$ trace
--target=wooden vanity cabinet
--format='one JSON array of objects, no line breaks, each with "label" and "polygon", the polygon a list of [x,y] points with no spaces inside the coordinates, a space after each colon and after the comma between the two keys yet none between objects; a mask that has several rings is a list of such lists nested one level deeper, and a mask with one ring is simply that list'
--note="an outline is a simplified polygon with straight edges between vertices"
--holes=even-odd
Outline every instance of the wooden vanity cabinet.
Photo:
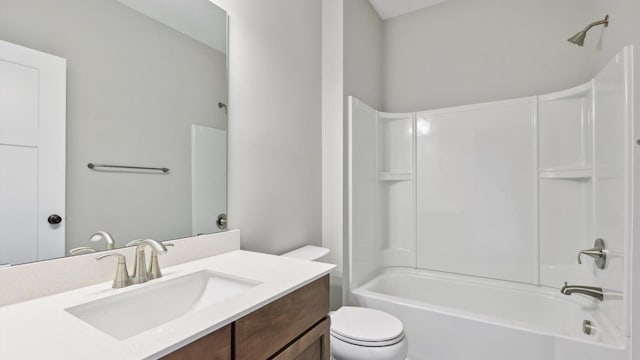
[{"label": "wooden vanity cabinet", "polygon": [[169,354],[162,358],[164,360],[228,360],[232,359],[232,325],[230,324],[187,345]]},{"label": "wooden vanity cabinet", "polygon": [[164,359],[241,360],[330,360],[329,341],[330,320],[327,315],[329,311],[329,279],[328,275],[266,305],[231,324],[188,345],[168,355]]}]

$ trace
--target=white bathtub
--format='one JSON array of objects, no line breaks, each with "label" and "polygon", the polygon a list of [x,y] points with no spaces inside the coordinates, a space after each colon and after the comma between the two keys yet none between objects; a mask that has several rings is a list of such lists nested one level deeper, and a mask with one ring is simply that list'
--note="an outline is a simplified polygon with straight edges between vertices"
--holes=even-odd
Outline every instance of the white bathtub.
[{"label": "white bathtub", "polygon": [[[617,335],[607,319],[597,316],[597,301],[578,295],[564,296],[557,290],[530,285],[444,274],[412,269],[390,269],[354,291],[352,300],[358,305],[378,309],[393,314],[403,322],[409,341],[409,359],[417,360],[628,360],[628,338]],[[592,336],[582,333],[582,320],[591,320],[597,328]]]}]

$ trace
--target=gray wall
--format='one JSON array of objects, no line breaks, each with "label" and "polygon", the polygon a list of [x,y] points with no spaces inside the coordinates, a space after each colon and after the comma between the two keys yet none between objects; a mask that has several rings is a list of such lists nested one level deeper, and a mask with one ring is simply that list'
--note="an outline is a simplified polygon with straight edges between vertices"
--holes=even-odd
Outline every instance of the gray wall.
[{"label": "gray wall", "polygon": [[[346,202],[343,201],[344,187],[345,160],[343,156],[345,146],[341,140],[344,139],[344,81],[343,77],[344,61],[344,11],[343,0],[322,0],[322,246],[330,249],[330,253],[325,261],[338,265],[332,273],[332,280],[340,276],[343,270],[343,242],[346,219],[344,219]],[[332,297],[336,292],[332,292]]]},{"label": "gray wall", "polygon": [[640,47],[640,2],[633,0],[592,0],[593,4],[593,16],[589,19],[584,20],[588,22],[593,21],[606,14],[610,14],[610,24],[605,31],[600,32],[599,36],[592,37],[588,36],[584,48],[597,58],[593,66],[593,72],[599,72],[611,58],[623,47],[630,44],[635,44]]},{"label": "gray wall", "polygon": [[[382,109],[383,99],[383,86],[382,79],[383,71],[382,40],[383,22],[371,4],[368,0],[341,0],[342,12],[342,23],[343,49],[342,53],[343,63],[342,73],[343,77],[342,89],[343,125],[342,133],[344,142],[343,149],[348,149],[347,140],[349,136],[348,129],[348,97],[353,96],[378,109]],[[348,251],[347,239],[349,230],[347,201],[343,201],[342,218],[343,237],[326,240],[323,245],[329,247],[334,254],[331,260],[338,264],[337,268],[340,273],[349,265],[344,256]],[[349,194],[348,184],[344,175],[342,194]],[[348,165],[345,154],[342,174],[348,174]],[[328,147],[331,140],[324,140]],[[336,142],[341,139],[331,139]]]},{"label": "gray wall", "polygon": [[354,96],[375,108],[380,109],[383,104],[383,85],[382,81],[383,69],[382,65],[383,55],[382,41],[383,35],[383,22],[368,0],[345,0],[344,5],[344,81],[345,109],[347,105],[346,97]]},{"label": "gray wall", "polygon": [[242,230],[242,248],[277,254],[307,244],[321,245],[321,4],[320,0],[213,0],[216,4],[228,11],[230,18],[229,161],[229,226]]},{"label": "gray wall", "polygon": [[323,77],[322,141],[323,181],[322,245],[332,250],[327,260],[338,265],[333,275],[340,276],[343,270],[343,252],[346,224],[348,224],[346,204],[342,199],[347,192],[343,174],[347,173],[347,164],[342,155],[348,144],[342,142],[348,131],[346,119],[348,115],[348,95],[356,96],[375,106],[382,106],[382,22],[368,0],[323,0]]},{"label": "gray wall", "polygon": [[[450,0],[439,5],[385,21],[383,37],[384,68],[383,85],[384,111],[406,112],[548,93],[590,80],[593,58],[582,48],[567,43],[566,39],[588,24],[593,16],[591,3],[583,0]],[[588,35],[597,35],[597,29]]]},{"label": "gray wall", "polygon": [[[0,0],[0,38],[15,43],[68,59],[67,131],[67,247],[88,246],[88,237],[96,230],[106,230],[112,233],[119,245],[140,237],[163,239],[183,237],[191,234],[190,124],[226,128],[226,116],[217,106],[217,102],[226,100],[226,56],[112,0]],[[171,175],[155,175],[100,173],[86,169],[87,162],[101,162],[170,167]]]}]

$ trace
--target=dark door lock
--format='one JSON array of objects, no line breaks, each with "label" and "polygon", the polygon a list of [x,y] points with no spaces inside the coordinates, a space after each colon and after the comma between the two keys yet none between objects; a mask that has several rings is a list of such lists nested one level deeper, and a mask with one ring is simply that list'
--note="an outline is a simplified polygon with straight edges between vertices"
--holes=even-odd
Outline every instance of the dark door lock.
[{"label": "dark door lock", "polygon": [[61,223],[62,221],[62,217],[56,214],[53,214],[49,216],[47,220],[49,224],[56,225]]}]

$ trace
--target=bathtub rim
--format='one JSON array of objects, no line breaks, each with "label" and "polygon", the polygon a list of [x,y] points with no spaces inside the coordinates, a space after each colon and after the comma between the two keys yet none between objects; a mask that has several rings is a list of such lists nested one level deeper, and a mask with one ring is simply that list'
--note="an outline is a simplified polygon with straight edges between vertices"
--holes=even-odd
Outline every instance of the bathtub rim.
[{"label": "bathtub rim", "polygon": [[520,321],[511,320],[503,318],[431,303],[382,293],[371,289],[383,276],[405,275],[439,281],[451,281],[470,284],[476,286],[496,288],[501,290],[524,293],[530,293],[550,299],[567,303],[577,306],[586,306],[594,302],[586,298],[570,298],[559,294],[558,289],[536,285],[468,276],[421,269],[398,267],[392,267],[381,270],[362,285],[351,292],[354,297],[362,296],[395,303],[415,309],[430,311],[438,314],[452,316],[463,319],[486,323],[492,325],[532,333],[537,335],[548,336],[621,351],[627,350],[630,338],[613,330],[610,321],[597,315],[599,314],[585,311],[592,317],[597,317],[599,323],[605,326],[598,326],[610,335],[604,338],[612,341],[596,341],[555,332],[547,328]]}]

